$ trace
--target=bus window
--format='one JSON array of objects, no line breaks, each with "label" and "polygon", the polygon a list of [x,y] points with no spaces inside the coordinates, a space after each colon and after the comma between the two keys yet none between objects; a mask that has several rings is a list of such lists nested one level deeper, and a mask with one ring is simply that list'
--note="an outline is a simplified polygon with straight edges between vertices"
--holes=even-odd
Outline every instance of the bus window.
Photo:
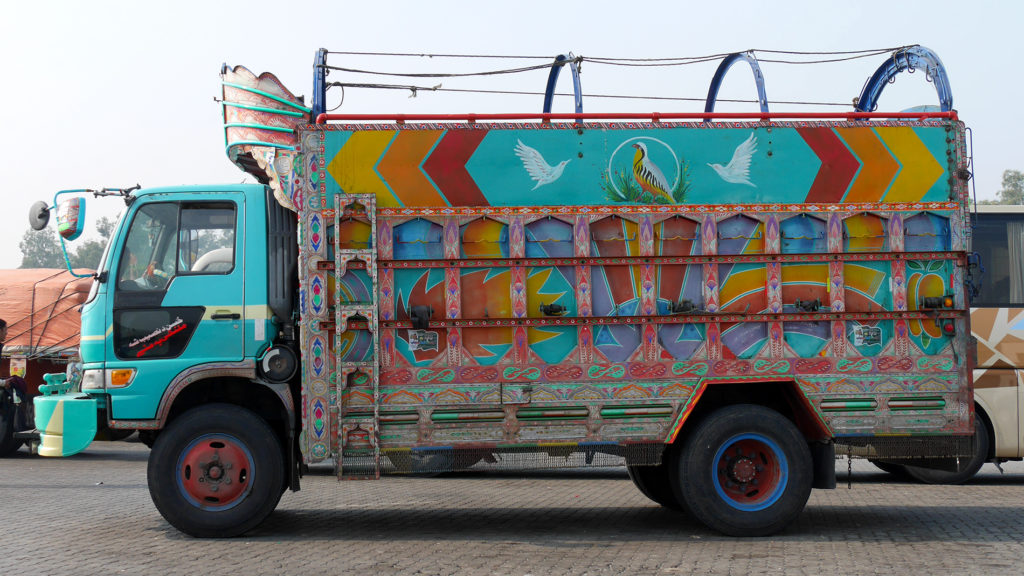
[{"label": "bus window", "polygon": [[992,213],[978,212],[973,232],[972,250],[979,253],[985,272],[981,280],[980,292],[970,305],[977,307],[1024,307],[1024,212],[1006,213]]}]

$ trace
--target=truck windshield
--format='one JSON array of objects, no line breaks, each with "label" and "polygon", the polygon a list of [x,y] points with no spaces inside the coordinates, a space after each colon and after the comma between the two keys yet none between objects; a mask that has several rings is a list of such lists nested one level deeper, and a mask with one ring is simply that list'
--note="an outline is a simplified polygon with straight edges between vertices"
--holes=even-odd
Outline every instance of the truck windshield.
[{"label": "truck windshield", "polygon": [[168,203],[156,203],[144,206],[138,211],[132,222],[118,268],[117,288],[124,290],[163,290],[175,269],[174,261],[178,210],[176,204]]}]

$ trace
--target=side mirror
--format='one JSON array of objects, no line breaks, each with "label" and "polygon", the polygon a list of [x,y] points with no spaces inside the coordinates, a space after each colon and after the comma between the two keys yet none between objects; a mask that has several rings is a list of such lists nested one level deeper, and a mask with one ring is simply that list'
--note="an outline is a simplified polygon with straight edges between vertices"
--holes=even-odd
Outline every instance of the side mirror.
[{"label": "side mirror", "polygon": [[75,197],[63,200],[59,203],[58,212],[58,232],[66,241],[72,241],[78,238],[83,232],[85,219],[85,200],[80,197]]},{"label": "side mirror", "polygon": [[43,230],[48,223],[50,214],[49,208],[46,202],[42,201],[38,201],[31,206],[29,213],[29,222],[32,229],[38,231]]}]

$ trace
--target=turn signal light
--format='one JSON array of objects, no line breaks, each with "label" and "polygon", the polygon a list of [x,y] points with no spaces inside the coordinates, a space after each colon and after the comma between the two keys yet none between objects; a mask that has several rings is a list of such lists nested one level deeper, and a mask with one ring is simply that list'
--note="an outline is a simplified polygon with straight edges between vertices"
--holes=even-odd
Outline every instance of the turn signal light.
[{"label": "turn signal light", "polygon": [[133,379],[136,371],[133,369],[116,369],[111,371],[110,376],[110,385],[113,387],[124,387],[130,385]]}]

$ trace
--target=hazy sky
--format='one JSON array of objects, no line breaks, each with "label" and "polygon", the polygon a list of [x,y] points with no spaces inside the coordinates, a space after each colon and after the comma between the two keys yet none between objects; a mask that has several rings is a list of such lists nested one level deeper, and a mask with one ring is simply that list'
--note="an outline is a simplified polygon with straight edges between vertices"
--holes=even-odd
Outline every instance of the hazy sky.
[{"label": "hazy sky", "polygon": [[[1004,169],[1024,169],[1022,82],[1016,63],[1024,17],[1022,2],[753,2],[500,2],[305,2],[297,1],[57,2],[0,0],[0,49],[3,79],[0,101],[0,167],[5,177],[0,227],[0,268],[15,268],[22,262],[18,244],[27,227],[27,211],[34,200],[50,200],[59,189],[239,182],[246,177],[224,155],[218,72],[222,63],[275,73],[294,93],[310,97],[315,50],[547,55],[569,52],[589,57],[644,58],[700,55],[756,49],[838,51],[920,44],[933,49],[945,63],[959,116],[972,128],[978,197],[995,197]],[[882,57],[828,65],[762,64],[769,99],[849,103],[882,61]],[[584,93],[652,94],[703,99],[717,63],[671,68],[622,68],[586,62],[581,75]],[[535,112],[541,109],[541,97],[452,95],[348,89],[339,112]],[[405,72],[444,69],[475,71],[522,65],[526,61],[402,60],[334,56],[330,64]],[[921,73],[900,75],[881,97],[879,110],[898,110],[938,101],[933,87]],[[584,99],[585,111],[702,111],[702,102],[643,102]],[[545,71],[510,77],[441,81],[443,86],[543,91]],[[749,70],[736,65],[729,74],[719,98],[753,98],[755,93]],[[371,79],[334,73],[329,80],[437,84],[439,80]],[[115,213],[120,207],[110,200],[89,203],[90,216]],[[756,111],[756,104],[735,104],[718,110]],[[555,111],[571,111],[570,100],[556,100]],[[340,91],[328,95],[330,107],[341,102]],[[773,110],[793,111],[810,107],[773,106]],[[558,91],[572,90],[566,74]]]}]

